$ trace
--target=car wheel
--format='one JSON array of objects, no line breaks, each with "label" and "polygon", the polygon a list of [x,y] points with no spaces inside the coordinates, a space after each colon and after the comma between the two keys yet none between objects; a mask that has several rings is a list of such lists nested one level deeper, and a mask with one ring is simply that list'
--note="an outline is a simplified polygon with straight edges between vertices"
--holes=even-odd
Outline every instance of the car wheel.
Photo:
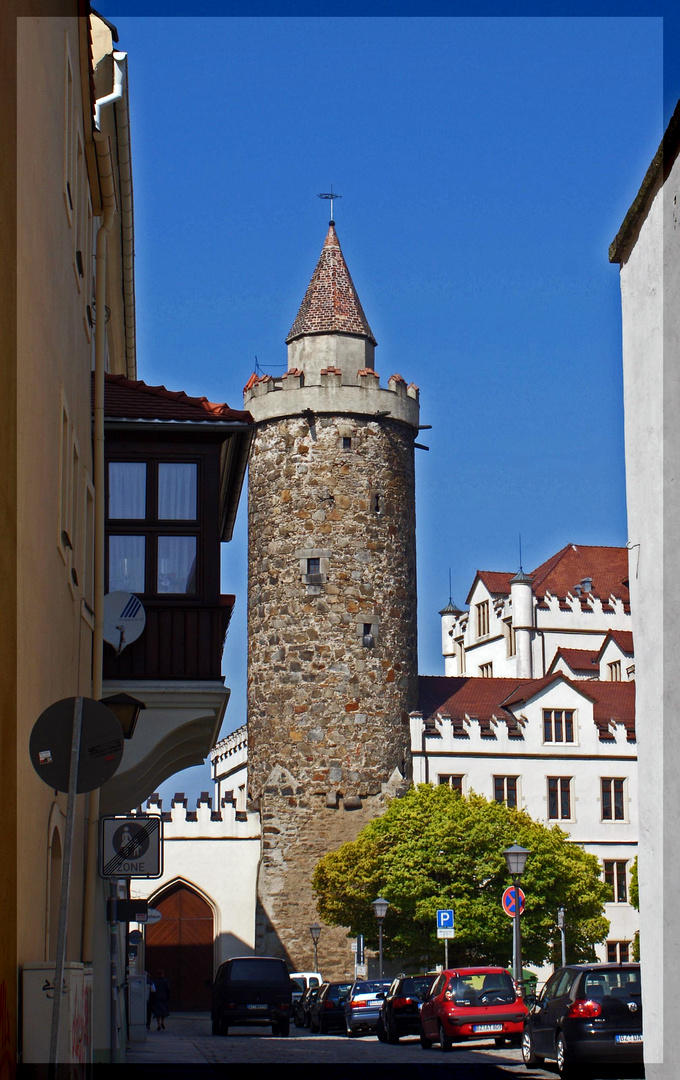
[{"label": "car wheel", "polygon": [[349,1024],[346,1023],[346,1034],[348,1038],[350,1038],[354,1037],[354,1032],[349,1025]]},{"label": "car wheel", "polygon": [[564,1035],[561,1031],[557,1036],[555,1045],[556,1049],[556,1061],[559,1074],[562,1080],[568,1080],[575,1075],[573,1065],[570,1059],[567,1043]]},{"label": "car wheel", "polygon": [[310,1018],[310,1025],[309,1025],[311,1033],[315,1034],[319,1033],[320,1030],[318,1022],[315,1018]]},{"label": "car wheel", "polygon": [[288,1037],[290,1028],[290,1019],[283,1019],[276,1027],[275,1034],[280,1037]]},{"label": "car wheel", "polygon": [[378,1040],[382,1043],[388,1042],[388,1034],[385,1029],[382,1018],[379,1018],[376,1028],[376,1033]]},{"label": "car wheel", "polygon": [[506,1042],[506,1038],[501,1036],[502,1037],[494,1037],[494,1044],[496,1048],[501,1048],[505,1046]]},{"label": "car wheel", "polygon": [[445,1031],[440,1020],[438,1027],[439,1033],[439,1039],[440,1049],[444,1052],[450,1052],[453,1047],[453,1040]]},{"label": "car wheel", "polygon": [[423,1027],[421,1022],[419,1034],[420,1042],[421,1047],[426,1050],[431,1049],[432,1045],[432,1040],[428,1038],[425,1034]]},{"label": "car wheel", "polygon": [[212,1016],[211,1021],[211,1025],[212,1035],[220,1035],[220,1024],[219,1020]]},{"label": "car wheel", "polygon": [[522,1040],[521,1044],[523,1061],[526,1067],[541,1067],[544,1062],[544,1058],[535,1053],[533,1042],[529,1028],[525,1027],[522,1036]]}]

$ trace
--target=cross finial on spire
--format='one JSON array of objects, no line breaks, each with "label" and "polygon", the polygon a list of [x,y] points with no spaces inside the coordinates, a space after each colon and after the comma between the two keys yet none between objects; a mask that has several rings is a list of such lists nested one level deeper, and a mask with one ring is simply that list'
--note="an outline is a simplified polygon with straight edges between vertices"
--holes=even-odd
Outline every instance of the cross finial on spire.
[{"label": "cross finial on spire", "polygon": [[334,226],[333,200],[341,198],[343,196],[333,193],[333,189],[331,184],[330,193],[319,193],[318,197],[322,199],[326,199],[330,200],[330,220],[329,224]]}]

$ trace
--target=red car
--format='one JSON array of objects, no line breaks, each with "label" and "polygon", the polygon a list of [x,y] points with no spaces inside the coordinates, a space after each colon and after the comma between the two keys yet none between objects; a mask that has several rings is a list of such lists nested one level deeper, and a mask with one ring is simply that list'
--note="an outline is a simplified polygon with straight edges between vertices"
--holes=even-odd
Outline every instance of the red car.
[{"label": "red car", "polygon": [[437,1041],[442,1051],[450,1051],[455,1041],[467,1039],[493,1038],[498,1047],[509,1041],[513,1045],[520,1045],[527,1009],[522,999],[517,994],[512,977],[507,970],[499,967],[473,967],[446,970],[440,973],[432,985],[420,1011],[420,1041],[423,1048],[428,1049]]}]

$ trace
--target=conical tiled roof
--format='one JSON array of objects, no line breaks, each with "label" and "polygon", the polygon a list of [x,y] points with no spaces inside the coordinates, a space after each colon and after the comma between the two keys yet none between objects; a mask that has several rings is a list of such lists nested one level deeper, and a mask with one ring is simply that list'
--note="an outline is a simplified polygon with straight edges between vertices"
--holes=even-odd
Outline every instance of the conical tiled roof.
[{"label": "conical tiled roof", "polygon": [[331,223],[316,267],[293,325],[286,339],[287,343],[303,335],[339,332],[367,337],[375,346],[376,342],[366,318],[344,259],[333,223]]}]

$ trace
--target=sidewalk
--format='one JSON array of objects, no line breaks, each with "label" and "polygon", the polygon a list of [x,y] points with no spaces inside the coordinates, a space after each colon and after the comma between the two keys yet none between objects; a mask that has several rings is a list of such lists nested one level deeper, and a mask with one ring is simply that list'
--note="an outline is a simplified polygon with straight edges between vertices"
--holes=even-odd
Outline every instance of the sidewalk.
[{"label": "sidewalk", "polygon": [[[148,1065],[163,1063],[180,1065],[191,1064],[206,1064],[207,1060],[200,1052],[189,1038],[170,1029],[157,1031],[154,1023],[147,1033],[146,1042],[128,1042],[126,1053],[126,1064],[141,1064]],[[190,1014],[175,1014],[173,1019],[189,1018]]]}]

